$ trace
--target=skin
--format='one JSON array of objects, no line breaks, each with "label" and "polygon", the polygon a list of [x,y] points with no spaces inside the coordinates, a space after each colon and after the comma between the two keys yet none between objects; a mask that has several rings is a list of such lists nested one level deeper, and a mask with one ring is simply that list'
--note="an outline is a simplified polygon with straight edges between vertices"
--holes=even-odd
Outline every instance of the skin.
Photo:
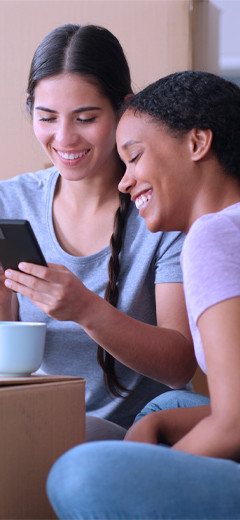
[{"label": "skin", "polygon": [[[40,81],[35,90],[35,101],[33,111],[33,128],[35,135],[45,152],[61,174],[54,200],[53,211],[55,229],[60,243],[69,254],[82,256],[95,253],[107,245],[112,234],[114,214],[118,206],[117,182],[121,177],[121,171],[116,151],[115,138],[117,122],[117,116],[108,99],[100,94],[95,85],[84,80],[75,74],[62,74],[58,76]],[[83,154],[83,156],[70,161],[59,154]]]},{"label": "skin", "polygon": [[18,304],[16,296],[13,292],[6,288],[4,284],[5,280],[5,274],[1,266],[0,267],[0,301],[1,317],[1,321],[13,321],[17,318],[18,314]]},{"label": "skin", "polygon": [[[55,230],[61,245],[69,254],[83,256],[93,254],[107,245],[113,230],[113,218],[119,203],[117,187],[122,175],[116,147],[116,137],[117,117],[108,99],[101,94],[94,83],[74,74],[63,74],[40,81],[36,88],[33,112],[33,129],[38,140],[48,156],[60,171],[61,175],[54,198],[53,215]],[[89,336],[123,363],[141,373],[175,388],[182,387],[191,379],[196,368],[196,362],[186,313],[182,283],[156,284],[156,297],[157,327],[141,323],[125,315],[86,288],[81,281],[63,266],[50,264],[47,268],[27,263],[19,265],[20,271],[6,270],[5,275],[5,295],[9,290],[18,292],[30,298],[40,309],[57,320],[74,321],[83,327]],[[70,154],[83,153],[82,157],[70,161],[61,155],[66,152]]]},{"label": "skin", "polygon": [[[181,229],[187,233],[194,220],[207,213],[215,212],[240,201],[240,186],[236,179],[224,171],[211,149],[212,131],[193,129],[180,138],[173,137],[168,130],[160,124],[153,123],[147,115],[134,114],[128,109],[120,121],[117,132],[117,142],[119,153],[126,165],[126,172],[119,185],[121,191],[130,193],[132,199],[138,206],[143,194],[149,194],[149,199],[141,205],[140,213],[151,231]],[[211,307],[202,313],[197,323],[203,345],[207,369],[211,406],[167,410],[153,413],[141,419],[128,430],[125,440],[156,443],[165,442],[174,449],[200,455],[240,460],[240,406],[239,402],[240,384],[240,331],[239,327],[240,313],[240,297],[228,299]]]}]

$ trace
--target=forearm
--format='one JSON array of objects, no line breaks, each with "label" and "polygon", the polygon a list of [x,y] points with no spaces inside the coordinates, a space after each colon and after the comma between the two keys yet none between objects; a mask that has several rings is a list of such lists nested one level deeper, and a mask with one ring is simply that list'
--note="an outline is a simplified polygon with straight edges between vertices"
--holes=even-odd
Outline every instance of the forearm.
[{"label": "forearm", "polygon": [[172,446],[173,449],[178,450],[197,455],[209,457],[230,459],[240,461],[240,451],[239,434],[237,429],[233,424],[230,426],[227,421],[218,421],[211,414],[209,416],[200,421],[193,429]]},{"label": "forearm", "polygon": [[155,412],[146,415],[136,422],[128,431],[125,437],[126,441],[143,442],[157,444],[161,443],[169,445],[174,450],[182,451],[190,454],[208,457],[232,459],[233,460],[240,461],[240,444],[239,439],[240,421],[234,419],[226,420],[224,414],[220,417],[212,415],[210,405],[204,406],[182,408],[168,409]]},{"label": "forearm", "polygon": [[160,381],[174,388],[179,388],[185,385],[192,377],[196,367],[196,363],[192,343],[178,331],[168,329],[146,324],[130,317],[119,311],[105,301],[101,298],[89,292],[89,296],[88,307],[85,308],[84,316],[82,315],[79,323],[84,329],[88,335],[109,352],[117,359],[131,368],[147,376]]},{"label": "forearm", "polygon": [[179,441],[194,428],[199,421],[210,413],[210,406],[197,406],[199,407],[173,408],[161,410],[147,414],[134,423],[125,436],[125,440],[128,440],[138,442],[146,442],[156,444],[162,443],[171,446],[175,445]]},{"label": "forearm", "polygon": [[[6,271],[6,286],[22,294],[33,301],[41,310],[57,320],[69,320],[74,321],[80,325],[92,339],[121,362],[134,370],[174,388],[183,387],[192,377],[196,368],[196,362],[192,343],[186,321],[186,315],[183,309],[183,296],[178,296],[182,289],[179,284],[168,287],[163,284],[165,288],[163,295],[159,299],[159,286],[157,291],[158,295],[156,306],[158,310],[156,320],[164,326],[149,325],[132,318],[116,309],[102,298],[84,286],[81,281],[63,266],[56,266],[50,263],[48,267],[37,266],[33,264],[21,264],[20,271]],[[171,292],[171,298],[166,294]],[[185,315],[185,321],[181,316]],[[161,305],[163,310],[160,312]]]},{"label": "forearm", "polygon": [[18,321],[18,313],[15,309],[11,307],[9,308],[5,306],[4,305],[1,309],[0,307],[0,321]]},{"label": "forearm", "polygon": [[1,300],[0,307],[0,321],[18,321],[18,301],[17,296],[16,294],[11,292],[12,291],[8,291],[8,297]]}]

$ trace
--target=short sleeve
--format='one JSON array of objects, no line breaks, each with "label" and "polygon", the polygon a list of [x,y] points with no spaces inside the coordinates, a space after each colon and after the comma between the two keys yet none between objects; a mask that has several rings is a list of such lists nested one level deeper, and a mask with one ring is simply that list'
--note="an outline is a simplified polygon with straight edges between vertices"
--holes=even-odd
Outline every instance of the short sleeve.
[{"label": "short sleeve", "polygon": [[181,282],[183,281],[182,270],[180,262],[180,256],[182,249],[183,243],[185,239],[185,234],[180,232],[164,232],[162,237],[155,264],[155,283]]},{"label": "short sleeve", "polygon": [[187,307],[191,309],[191,314],[196,324],[200,315],[209,307],[226,299],[238,296],[240,295],[240,231],[238,227],[227,214],[217,214],[207,215],[199,219],[194,223],[187,236],[184,244],[182,258],[181,257],[183,271],[184,285]]}]

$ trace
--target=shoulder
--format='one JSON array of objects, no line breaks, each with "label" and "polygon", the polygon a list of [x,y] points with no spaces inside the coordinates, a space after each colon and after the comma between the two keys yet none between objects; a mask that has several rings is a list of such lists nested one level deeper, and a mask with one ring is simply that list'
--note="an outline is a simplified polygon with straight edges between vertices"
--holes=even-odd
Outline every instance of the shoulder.
[{"label": "shoulder", "polygon": [[192,287],[196,287],[198,292],[202,291],[202,287],[206,287],[208,293],[210,286],[218,290],[220,285],[225,287],[226,285],[237,286],[240,280],[240,203],[217,213],[205,215],[197,220],[191,227],[184,243],[181,260],[183,269],[184,283]]},{"label": "shoulder", "polygon": [[8,190],[10,186],[14,189],[14,187],[27,186],[36,186],[47,183],[53,177],[58,174],[58,173],[55,167],[54,167],[34,172],[29,172],[19,175],[13,177],[9,179],[4,180],[0,182],[0,190]]},{"label": "shoulder", "polygon": [[53,168],[45,170],[41,170],[37,172],[31,172],[20,175],[4,181],[0,181],[0,208],[1,218],[9,218],[9,214],[13,218],[23,218],[33,219],[32,215],[38,211],[43,209],[47,201],[51,199],[50,195],[54,189],[58,175],[57,169]]},{"label": "shoulder", "polygon": [[55,167],[35,172],[28,172],[0,182],[0,199],[2,204],[7,205],[9,201],[13,201],[13,196],[19,200],[21,199],[36,198],[38,194],[47,192],[50,187],[56,180],[58,176],[58,172]]},{"label": "shoulder", "polygon": [[209,255],[221,253],[224,251],[236,251],[236,247],[240,251],[240,203],[229,207],[219,212],[204,215],[195,221],[188,233],[185,241],[183,250],[184,254],[204,253],[205,257]]},{"label": "shoulder", "polygon": [[218,213],[205,215],[197,220],[192,226],[187,236],[183,247],[182,262],[184,285],[187,304],[191,309],[195,322],[203,311],[221,301],[240,295],[240,204],[228,208]]}]

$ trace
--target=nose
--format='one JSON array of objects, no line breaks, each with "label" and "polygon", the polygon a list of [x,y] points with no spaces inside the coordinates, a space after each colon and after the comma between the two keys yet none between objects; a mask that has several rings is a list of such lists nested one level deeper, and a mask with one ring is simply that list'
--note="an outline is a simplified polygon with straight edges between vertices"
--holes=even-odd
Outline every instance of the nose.
[{"label": "nose", "polygon": [[59,122],[59,124],[55,134],[55,138],[57,143],[62,146],[68,146],[68,147],[76,143],[79,137],[73,124],[70,122],[64,120],[64,121]]},{"label": "nose", "polygon": [[136,181],[132,174],[126,169],[125,173],[118,185],[119,192],[120,191],[124,193],[131,193],[132,188],[136,185]]}]

